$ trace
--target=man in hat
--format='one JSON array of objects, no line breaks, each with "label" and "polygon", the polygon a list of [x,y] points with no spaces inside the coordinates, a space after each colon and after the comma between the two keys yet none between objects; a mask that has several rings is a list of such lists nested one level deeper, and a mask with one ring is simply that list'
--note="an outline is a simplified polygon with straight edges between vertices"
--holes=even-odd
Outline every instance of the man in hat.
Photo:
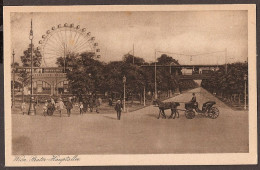
[{"label": "man in hat", "polygon": [[69,98],[69,99],[66,106],[68,117],[70,117],[71,111],[71,110],[73,107],[73,105],[71,101],[71,98]]},{"label": "man in hat", "polygon": [[122,107],[123,109],[122,104],[120,100],[118,100],[115,106],[115,110],[117,111],[117,119],[120,120],[122,109]]},{"label": "man in hat", "polygon": [[196,102],[196,98],[195,93],[192,93],[192,97],[193,96],[190,102],[190,103],[194,104]]}]

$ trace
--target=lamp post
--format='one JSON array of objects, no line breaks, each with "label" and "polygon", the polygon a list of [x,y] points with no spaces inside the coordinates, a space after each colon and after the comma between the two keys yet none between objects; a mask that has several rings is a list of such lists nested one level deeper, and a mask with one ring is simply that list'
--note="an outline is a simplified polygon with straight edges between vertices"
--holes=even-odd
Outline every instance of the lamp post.
[{"label": "lamp post", "polygon": [[135,59],[134,54],[134,43],[133,45],[133,65],[135,61],[134,60]]},{"label": "lamp post", "polygon": [[32,19],[31,21],[31,28],[29,38],[31,41],[31,73],[30,78],[31,82],[30,87],[31,85],[30,96],[30,104],[29,108],[28,115],[35,115],[36,113],[35,114],[34,99],[32,95],[33,91],[32,73],[33,73],[32,69],[33,71],[33,36],[32,23]]},{"label": "lamp post", "polygon": [[246,111],[246,107],[247,99],[246,101],[247,97],[246,95],[247,95],[246,91],[247,87],[247,76],[245,73],[244,78],[245,85],[244,94],[244,108]]},{"label": "lamp post", "polygon": [[225,48],[225,72],[227,75],[227,48]]},{"label": "lamp post", "polygon": [[156,73],[156,59],[157,61],[156,54],[156,49],[155,52],[155,95],[154,96],[156,100],[157,98],[157,86]]},{"label": "lamp post", "polygon": [[126,99],[125,94],[125,87],[126,79],[125,74],[123,78],[124,89],[124,93],[123,106],[123,110],[125,113],[125,97]]},{"label": "lamp post", "polygon": [[144,86],[144,95],[143,93],[144,97],[144,100],[143,98],[144,102],[145,103],[143,103],[145,107],[146,105],[146,93],[145,84]]},{"label": "lamp post", "polygon": [[15,72],[14,68],[15,70],[14,61],[14,56],[15,54],[14,49],[12,53],[13,60],[12,64],[13,62],[13,70],[12,71],[13,75],[12,88],[12,108],[15,104],[14,95],[15,79]]},{"label": "lamp post", "polygon": [[[170,65],[169,70],[170,68],[169,72],[170,70],[170,78],[172,74],[172,71],[171,67],[173,62],[171,62]],[[172,97],[172,93],[171,86],[169,92],[169,97]]]}]

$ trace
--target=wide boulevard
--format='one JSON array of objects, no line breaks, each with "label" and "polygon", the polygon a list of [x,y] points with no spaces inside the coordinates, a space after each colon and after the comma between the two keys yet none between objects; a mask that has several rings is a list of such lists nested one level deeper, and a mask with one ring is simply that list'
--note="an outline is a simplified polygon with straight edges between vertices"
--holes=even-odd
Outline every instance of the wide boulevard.
[{"label": "wide boulevard", "polygon": [[[186,102],[192,98],[192,93],[195,92],[199,103],[199,108],[205,102],[211,100],[216,101],[216,106],[220,111],[220,116],[216,119],[210,119],[197,116],[193,119],[186,119],[183,111],[180,111],[180,118],[172,119],[157,119],[158,113],[158,108],[153,106],[149,106],[133,112],[123,113],[121,120],[116,120],[116,113],[107,113],[101,110],[101,113],[89,113],[82,115],[72,113],[71,117],[65,117],[51,116],[45,117],[41,115],[31,116],[12,113],[12,134],[13,138],[12,142],[13,154],[47,155],[56,154],[142,154],[165,153],[229,153],[248,152],[248,111],[237,111],[232,109],[216,98],[205,90],[199,87],[176,96],[167,101]],[[180,104],[179,109],[184,109],[184,103]],[[170,110],[167,110],[165,114],[170,115]]]}]

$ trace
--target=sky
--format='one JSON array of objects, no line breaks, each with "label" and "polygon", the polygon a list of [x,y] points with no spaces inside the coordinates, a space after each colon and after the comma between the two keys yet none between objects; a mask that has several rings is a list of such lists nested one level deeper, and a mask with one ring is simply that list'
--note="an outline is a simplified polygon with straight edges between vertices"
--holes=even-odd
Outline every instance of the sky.
[{"label": "sky", "polygon": [[[221,64],[225,63],[225,49],[227,49],[227,62],[243,62],[247,60],[248,54],[248,28],[247,11],[164,11],[152,12],[147,11],[143,12],[87,12],[37,13],[11,13],[11,48],[15,50],[15,61],[20,63],[20,57],[25,49],[27,49],[29,44],[30,20],[33,19],[33,29],[34,37],[33,41],[36,46],[40,46],[39,42],[44,34],[54,26],[65,23],[78,25],[82,28],[86,28],[95,39],[100,49],[101,61],[108,62],[110,61],[121,60],[123,56],[132,50],[134,44],[134,52],[135,56],[142,57],[148,62],[152,62],[162,54],[160,51],[167,52],[167,54],[178,60],[180,64]],[[205,53],[217,52],[215,51],[221,51],[217,53],[202,55]],[[184,55],[176,55],[178,54],[186,54]]]}]

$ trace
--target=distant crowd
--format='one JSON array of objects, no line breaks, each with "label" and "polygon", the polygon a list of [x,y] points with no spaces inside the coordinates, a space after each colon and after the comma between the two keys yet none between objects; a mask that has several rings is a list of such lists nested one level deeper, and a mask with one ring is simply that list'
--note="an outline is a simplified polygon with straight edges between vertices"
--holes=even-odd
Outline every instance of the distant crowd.
[{"label": "distant crowd", "polygon": [[[54,114],[54,110],[58,112],[60,117],[61,117],[65,110],[68,117],[70,117],[72,108],[74,107],[78,107],[80,114],[81,115],[82,115],[87,112],[91,112],[95,111],[97,113],[101,112],[100,111],[100,107],[102,103],[102,101],[101,97],[97,97],[89,96],[85,97],[80,100],[74,96],[72,97],[62,98],[60,97],[55,100],[54,98],[50,97],[50,99],[46,100],[45,101],[41,111],[39,105],[37,98],[33,98],[33,104],[35,111],[37,114],[41,114],[44,116],[51,116]],[[115,111],[116,109],[118,119],[120,119],[122,108],[122,101],[118,100],[115,105]],[[26,104],[24,101],[21,105],[21,111],[23,115],[28,113],[29,108],[29,104]],[[113,102],[111,98],[109,98],[108,103],[109,106],[113,106]]]}]

